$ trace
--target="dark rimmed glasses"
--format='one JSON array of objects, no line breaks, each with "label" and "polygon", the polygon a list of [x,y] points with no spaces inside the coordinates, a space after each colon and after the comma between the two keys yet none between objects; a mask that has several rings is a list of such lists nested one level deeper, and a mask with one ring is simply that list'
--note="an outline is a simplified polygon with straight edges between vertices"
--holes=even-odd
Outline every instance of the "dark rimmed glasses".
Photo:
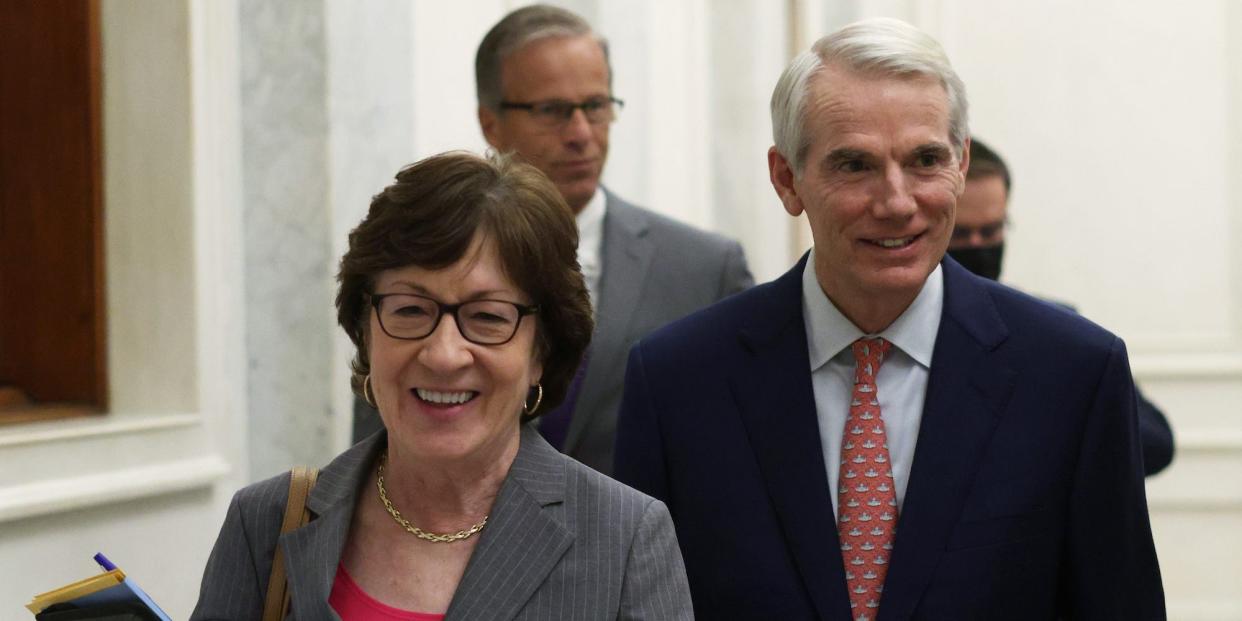
[{"label": "dark rimmed glasses", "polygon": [[390,293],[370,295],[381,329],[390,337],[406,340],[419,340],[427,337],[435,330],[444,314],[452,316],[459,331],[466,340],[481,345],[500,345],[508,342],[514,337],[524,316],[539,313],[539,307],[523,305],[509,301],[485,299],[473,300],[457,304],[445,304],[423,295]]},{"label": "dark rimmed glasses", "polygon": [[558,100],[531,102],[500,101],[501,110],[515,109],[527,111],[537,123],[549,128],[559,127],[570,120],[576,110],[581,110],[589,123],[598,125],[610,123],[614,121],[620,108],[624,107],[624,102],[614,97],[600,97],[589,99],[580,103]]}]

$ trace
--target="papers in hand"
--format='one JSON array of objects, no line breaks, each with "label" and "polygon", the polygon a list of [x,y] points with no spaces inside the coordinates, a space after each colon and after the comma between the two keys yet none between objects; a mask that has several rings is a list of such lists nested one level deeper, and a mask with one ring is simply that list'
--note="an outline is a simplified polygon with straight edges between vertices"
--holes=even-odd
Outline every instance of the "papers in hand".
[{"label": "papers in hand", "polygon": [[100,554],[95,558],[107,571],[36,596],[26,606],[38,619],[41,613],[51,613],[49,609],[60,610],[88,610],[94,608],[111,608],[117,605],[129,605],[139,617],[167,621],[172,621],[137,584]]}]

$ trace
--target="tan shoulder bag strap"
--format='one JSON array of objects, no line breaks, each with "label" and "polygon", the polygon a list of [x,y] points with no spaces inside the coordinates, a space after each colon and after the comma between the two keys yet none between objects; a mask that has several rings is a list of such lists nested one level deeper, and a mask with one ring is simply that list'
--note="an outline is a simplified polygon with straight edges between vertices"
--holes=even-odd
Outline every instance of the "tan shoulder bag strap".
[{"label": "tan shoulder bag strap", "polygon": [[[311,515],[306,507],[307,499],[316,482],[318,470],[301,467],[295,467],[291,472],[289,492],[280,532],[285,534],[308,523]],[[282,550],[278,542],[274,554],[262,619],[266,621],[281,621],[286,615],[289,609],[290,599]]]}]

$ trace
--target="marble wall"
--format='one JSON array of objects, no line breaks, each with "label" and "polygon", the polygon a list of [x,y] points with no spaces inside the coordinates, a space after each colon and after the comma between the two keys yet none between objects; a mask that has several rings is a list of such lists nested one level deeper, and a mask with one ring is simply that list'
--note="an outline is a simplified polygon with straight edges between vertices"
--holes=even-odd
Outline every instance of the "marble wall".
[{"label": "marble wall", "polygon": [[320,464],[332,445],[333,417],[330,384],[334,325],[331,307],[334,264],[330,205],[328,65],[324,4],[297,0],[244,0],[239,2],[246,313],[251,478],[260,479],[284,471],[292,464]]}]

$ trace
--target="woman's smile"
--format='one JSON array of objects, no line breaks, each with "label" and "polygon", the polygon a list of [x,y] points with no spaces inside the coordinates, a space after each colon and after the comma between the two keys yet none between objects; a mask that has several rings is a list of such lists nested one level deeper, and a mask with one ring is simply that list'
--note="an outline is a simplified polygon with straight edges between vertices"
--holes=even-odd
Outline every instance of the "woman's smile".
[{"label": "woman's smile", "polygon": [[453,424],[464,422],[464,417],[472,412],[477,412],[477,406],[482,400],[476,398],[481,394],[476,391],[414,388],[409,391],[411,398],[410,407],[403,411],[410,412],[413,416],[437,424]]},{"label": "woman's smile", "polygon": [[416,397],[422,401],[429,404],[439,406],[449,407],[463,404],[471,400],[480,393],[473,391],[446,391],[421,388],[415,388],[413,391]]}]

